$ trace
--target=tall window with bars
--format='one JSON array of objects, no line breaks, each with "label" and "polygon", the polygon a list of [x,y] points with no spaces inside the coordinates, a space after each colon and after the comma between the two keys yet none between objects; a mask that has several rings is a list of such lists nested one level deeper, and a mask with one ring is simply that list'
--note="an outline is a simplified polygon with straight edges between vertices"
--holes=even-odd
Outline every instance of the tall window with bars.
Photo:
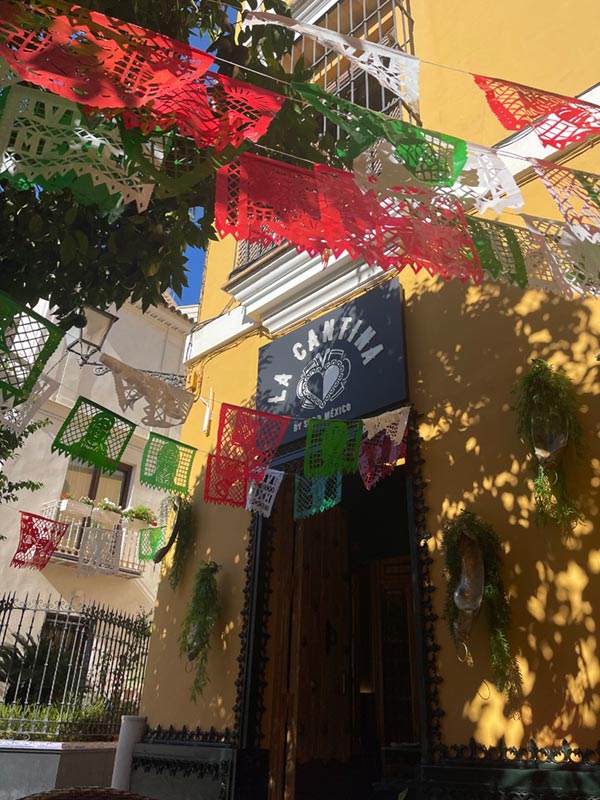
[{"label": "tall window with bars", "polygon": [[[282,64],[290,72],[302,57],[307,67],[312,66],[314,82],[329,93],[334,94],[360,106],[420,125],[420,118],[403,105],[402,100],[380,84],[373,76],[352,65],[335,51],[322,45],[307,37],[298,36],[290,53]],[[325,29],[395,48],[414,55],[413,20],[411,15],[410,0],[343,0],[332,5],[313,23]],[[243,270],[275,248],[275,246],[242,241],[237,244],[235,267],[235,272]],[[333,122],[324,121],[324,131],[338,139],[340,132]]]}]

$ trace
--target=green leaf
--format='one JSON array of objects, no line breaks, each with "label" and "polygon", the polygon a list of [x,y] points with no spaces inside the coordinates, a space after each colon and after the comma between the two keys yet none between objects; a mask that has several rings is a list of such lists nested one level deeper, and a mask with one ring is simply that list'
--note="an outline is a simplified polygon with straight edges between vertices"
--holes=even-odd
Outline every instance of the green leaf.
[{"label": "green leaf", "polygon": [[72,206],[68,208],[64,216],[64,222],[66,227],[72,226],[75,222],[77,218],[78,211],[76,206]]},{"label": "green leaf", "polygon": [[44,229],[44,221],[41,215],[37,213],[33,213],[29,219],[29,231],[32,237],[38,237],[42,233]]},{"label": "green leaf", "polygon": [[77,255],[77,241],[73,235],[67,233],[62,240],[60,246],[60,257],[63,263],[67,265],[73,262]]}]

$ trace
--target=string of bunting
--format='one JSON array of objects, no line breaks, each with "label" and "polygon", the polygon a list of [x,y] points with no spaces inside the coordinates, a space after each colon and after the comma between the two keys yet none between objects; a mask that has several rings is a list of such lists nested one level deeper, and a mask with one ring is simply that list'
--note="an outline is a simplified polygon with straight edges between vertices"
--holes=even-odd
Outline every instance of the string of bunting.
[{"label": "string of bunting", "polygon": [[[0,135],[3,152],[3,175],[16,185],[37,185],[49,191],[69,185],[77,198],[110,212],[133,199],[141,210],[147,205],[153,186],[136,168],[127,163],[112,116],[121,112],[126,126],[137,126],[147,133],[160,126],[164,132],[176,125],[199,146],[238,146],[245,139],[257,143],[281,107],[284,97],[209,71],[214,59],[196,48],[101,14],[59,3],[54,10],[37,2],[24,9],[18,3],[8,0],[0,4],[5,16],[0,28],[6,37],[0,48],[8,64],[2,71],[3,83],[11,83],[14,74],[60,96],[63,100],[20,85],[4,91]],[[343,155],[360,157],[365,147],[377,148],[370,164],[383,160],[378,175],[364,174],[365,160],[357,165],[357,179],[363,191],[371,180],[377,185],[378,204],[368,191],[356,194],[351,185],[350,174],[317,165],[312,171],[285,173],[286,165],[266,159],[258,163],[276,178],[271,198],[254,193],[251,163],[246,156],[221,170],[219,229],[253,241],[291,241],[300,249],[323,255],[346,252],[385,269],[411,267],[465,280],[481,280],[478,253],[461,235],[466,227],[457,207],[449,203],[447,210],[457,218],[454,222],[439,212],[439,194],[451,193],[460,203],[480,210],[522,207],[522,197],[498,152],[363,109],[313,86],[292,84],[298,95],[347,132],[347,140],[339,145]],[[596,131],[597,105],[490,78],[473,75],[508,128],[518,130],[531,123],[546,144],[565,145],[564,129],[579,120],[587,133]],[[375,45],[282,17],[260,13],[248,15],[248,25],[278,24],[317,38],[398,91],[410,108],[418,98],[418,59],[382,45]],[[518,156],[534,165],[579,239],[597,242],[597,193],[600,177]],[[382,198],[382,176],[390,170],[401,179],[408,173],[415,182],[437,187],[436,194],[397,198],[397,190]],[[305,199],[317,192],[301,211],[282,187],[287,176]],[[105,121],[88,128],[74,99],[105,116]],[[247,232],[247,219],[256,204],[263,223],[260,232]],[[551,141],[550,120],[562,124],[560,142]],[[436,210],[435,224],[422,225],[427,208]],[[122,58],[130,58],[127,75],[123,73]],[[37,148],[27,147],[30,136],[36,136]],[[244,207],[234,214],[234,207],[240,198]],[[562,283],[572,288],[577,278]]]},{"label": "string of bunting", "polygon": [[243,25],[248,28],[263,25],[281,26],[312,39],[326,48],[330,48],[354,65],[374,76],[383,86],[402,99],[408,108],[414,111],[418,109],[420,63],[429,63],[435,66],[470,75],[484,94],[490,109],[508,131],[519,131],[530,126],[544,145],[560,149],[600,132],[600,105],[493,77],[484,76],[421,60],[394,48],[347,36],[287,17],[267,12],[245,12]]},{"label": "string of bunting", "polygon": [[[308,421],[304,463],[304,475],[295,475],[294,518],[302,519],[333,507],[341,500],[342,474],[359,471],[365,487],[369,490],[382,478],[390,474],[406,453],[406,429],[410,406],[366,420],[325,420],[315,417]],[[291,418],[223,403],[221,410],[216,452],[208,455],[204,494],[205,502],[228,505],[253,511],[265,517],[269,516],[285,473],[268,467],[284,435]]]},{"label": "string of bunting", "polygon": [[355,184],[350,173],[319,165],[309,170],[246,153],[218,171],[215,208],[217,229],[221,237],[231,233],[237,240],[267,244],[289,242],[299,251],[326,258],[347,252],[354,258],[362,257],[368,264],[376,264],[384,269],[394,267],[400,270],[409,264],[416,272],[424,267],[433,274],[480,282],[481,272],[478,257],[472,246],[462,209],[458,203],[449,198],[436,196],[432,192],[406,187],[381,201],[372,193],[363,194]]}]

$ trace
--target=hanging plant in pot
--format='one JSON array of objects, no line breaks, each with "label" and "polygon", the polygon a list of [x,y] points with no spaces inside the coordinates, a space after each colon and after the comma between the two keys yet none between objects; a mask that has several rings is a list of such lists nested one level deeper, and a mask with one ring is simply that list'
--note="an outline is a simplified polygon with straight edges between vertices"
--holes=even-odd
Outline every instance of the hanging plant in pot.
[{"label": "hanging plant in pot", "polygon": [[578,456],[582,455],[582,430],[579,417],[581,401],[574,384],[564,372],[555,370],[543,359],[534,359],[531,366],[515,386],[517,422],[517,432],[529,451],[536,469],[533,487],[538,521],[543,524],[551,520],[567,533],[571,533],[582,516],[575,499],[570,496],[567,485],[564,460],[565,454],[570,446]]},{"label": "hanging plant in pot", "polygon": [[179,652],[181,656],[187,657],[188,661],[195,667],[195,675],[192,687],[191,698],[194,703],[202,693],[208,681],[206,670],[210,646],[209,642],[220,608],[220,603],[216,579],[216,573],[222,568],[215,561],[202,563],[195,577],[192,594],[182,626],[179,638]]},{"label": "hanging plant in pot", "polygon": [[161,501],[160,514],[161,524],[165,524],[170,531],[167,543],[157,550],[153,558],[154,563],[160,563],[175,544],[175,549],[169,576],[169,584],[175,590],[180,583],[188,558],[194,532],[192,510],[192,500],[190,495],[183,495],[175,494],[165,498]]},{"label": "hanging plant in pot", "polygon": [[510,608],[501,576],[502,552],[501,542],[490,525],[471,512],[465,510],[455,519],[447,522],[444,527],[442,548],[448,580],[445,604],[445,615],[455,646],[464,650],[465,660],[470,661],[468,642],[472,626],[481,608],[485,611],[489,631],[493,679],[497,689],[506,693],[512,706],[522,697],[521,675],[517,662],[511,654],[508,642],[508,631],[510,623]]}]

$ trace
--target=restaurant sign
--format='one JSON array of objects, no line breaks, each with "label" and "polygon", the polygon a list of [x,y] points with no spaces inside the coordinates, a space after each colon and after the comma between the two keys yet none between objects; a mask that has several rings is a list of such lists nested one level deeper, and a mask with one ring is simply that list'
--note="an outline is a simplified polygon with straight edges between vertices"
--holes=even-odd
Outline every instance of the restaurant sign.
[{"label": "restaurant sign", "polygon": [[401,290],[397,282],[393,281],[378,287],[261,348],[259,352],[257,408],[262,411],[293,417],[283,441],[291,441],[304,436],[309,419],[314,417],[326,419],[350,419],[373,414],[390,406],[407,400]]}]

